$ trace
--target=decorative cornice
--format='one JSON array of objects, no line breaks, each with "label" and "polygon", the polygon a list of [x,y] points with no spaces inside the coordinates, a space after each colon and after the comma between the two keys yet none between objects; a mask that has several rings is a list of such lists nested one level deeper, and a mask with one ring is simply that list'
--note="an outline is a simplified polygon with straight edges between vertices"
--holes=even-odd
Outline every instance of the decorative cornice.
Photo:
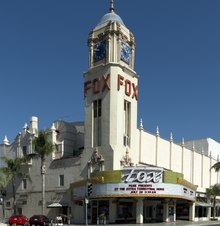
[{"label": "decorative cornice", "polygon": [[115,31],[114,26],[111,25],[115,22],[111,22],[111,20],[107,25],[105,31],[105,32],[98,34],[98,37],[94,38],[94,31],[92,31],[89,33],[88,44],[89,46],[93,41],[94,43],[102,40],[108,37],[108,36],[112,36],[116,35],[117,36],[124,41],[130,43],[128,44],[132,46],[135,45],[134,38],[133,34],[130,31],[130,41],[128,41],[129,39],[129,37],[122,32],[120,23],[116,22],[117,26],[117,28]]}]

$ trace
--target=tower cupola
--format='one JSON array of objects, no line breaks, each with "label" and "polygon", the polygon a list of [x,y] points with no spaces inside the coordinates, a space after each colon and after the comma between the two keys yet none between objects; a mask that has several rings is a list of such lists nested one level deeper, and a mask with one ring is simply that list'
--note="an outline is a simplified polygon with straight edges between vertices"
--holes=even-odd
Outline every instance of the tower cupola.
[{"label": "tower cupola", "polygon": [[109,9],[109,13],[105,14],[101,19],[100,24],[99,22],[98,26],[107,22],[111,21],[115,21],[124,26],[125,26],[120,16],[115,13],[114,8],[114,2],[115,1],[111,0],[110,8]]},{"label": "tower cupola", "polygon": [[111,63],[117,63],[133,70],[134,68],[134,55],[135,43],[133,34],[129,30],[125,25],[123,21],[120,16],[115,13],[114,2],[115,1],[111,0],[110,5],[109,12],[102,17],[100,21],[95,27],[89,34],[88,44],[89,50],[89,69],[100,65]]}]

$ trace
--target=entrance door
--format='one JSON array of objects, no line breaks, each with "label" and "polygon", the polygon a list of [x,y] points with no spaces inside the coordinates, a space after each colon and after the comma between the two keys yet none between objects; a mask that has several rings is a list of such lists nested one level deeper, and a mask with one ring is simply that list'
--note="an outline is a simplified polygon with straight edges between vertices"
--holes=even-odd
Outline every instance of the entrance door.
[{"label": "entrance door", "polygon": [[146,206],[145,208],[144,221],[147,222],[151,222],[151,221],[153,218],[153,206]]},{"label": "entrance door", "polygon": [[97,222],[98,214],[98,205],[97,201],[92,201],[91,209],[92,215],[91,223],[94,224],[98,223]]},{"label": "entrance door", "polygon": [[170,222],[174,222],[174,206],[169,206],[168,211],[168,221]]},{"label": "entrance door", "polygon": [[92,215],[91,223],[93,224],[97,224],[97,220],[102,218],[103,220],[108,221],[109,217],[109,200],[94,200],[90,202],[92,203],[91,207],[91,214],[92,212],[91,217]]},{"label": "entrance door", "polygon": [[176,208],[176,219],[179,220],[189,220],[189,204],[187,203],[177,203]]},{"label": "entrance door", "polygon": [[68,207],[66,206],[64,207],[62,207],[62,213],[63,223],[67,224],[68,222],[68,213],[69,215],[68,211]]},{"label": "entrance door", "polygon": [[135,206],[133,201],[129,200],[124,200],[126,201],[121,201],[118,203],[117,210],[117,220],[121,222],[128,222],[135,221],[135,210],[136,212]]}]

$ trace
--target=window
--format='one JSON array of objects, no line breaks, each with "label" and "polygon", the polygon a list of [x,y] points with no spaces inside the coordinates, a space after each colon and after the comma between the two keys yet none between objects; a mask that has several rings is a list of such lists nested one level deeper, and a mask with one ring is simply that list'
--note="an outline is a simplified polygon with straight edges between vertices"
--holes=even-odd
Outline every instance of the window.
[{"label": "window", "polygon": [[22,148],[23,156],[26,156],[27,154],[27,146],[23,146]]},{"label": "window", "polygon": [[132,202],[125,201],[121,201],[118,203],[117,210],[117,218],[122,219],[126,220],[125,221],[129,218],[131,219],[135,217],[134,208],[134,203]]},{"label": "window", "polygon": [[59,175],[59,185],[60,187],[64,186],[64,175]]},{"label": "window", "polygon": [[100,98],[99,100],[95,100],[93,103],[93,146],[96,147],[101,145],[101,115],[102,111],[101,106],[102,102]]},{"label": "window", "polygon": [[130,117],[131,119],[130,114],[130,102],[129,102],[125,100],[124,103],[124,142],[123,140],[124,146],[130,146]]},{"label": "window", "polygon": [[[28,145],[30,146],[22,146],[22,154],[20,155],[25,156],[26,156],[30,154],[29,150],[30,151],[32,151],[32,144]],[[32,165],[32,159],[31,157],[28,161],[27,159],[27,163],[30,165]]]},{"label": "window", "polygon": [[22,181],[22,190],[26,190],[27,188],[27,179],[25,177]]}]

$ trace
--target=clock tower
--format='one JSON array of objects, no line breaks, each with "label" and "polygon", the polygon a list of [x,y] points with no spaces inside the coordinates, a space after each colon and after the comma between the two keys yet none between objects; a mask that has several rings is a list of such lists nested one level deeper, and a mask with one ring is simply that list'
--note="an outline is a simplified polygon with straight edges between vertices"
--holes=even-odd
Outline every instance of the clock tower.
[{"label": "clock tower", "polygon": [[[96,26],[89,34],[88,42],[89,62],[89,66],[88,71],[84,73],[84,98],[85,120],[85,138],[84,145],[86,156],[85,160],[90,163],[90,172],[97,170],[114,170],[119,169],[126,165],[138,164],[137,127],[138,76],[134,70],[134,59],[135,43],[133,35],[125,25],[121,18],[115,12],[113,0],[111,0],[109,12],[102,17],[100,22]],[[101,161],[99,166],[92,163],[94,156]],[[128,161],[123,161],[126,157]]]}]

